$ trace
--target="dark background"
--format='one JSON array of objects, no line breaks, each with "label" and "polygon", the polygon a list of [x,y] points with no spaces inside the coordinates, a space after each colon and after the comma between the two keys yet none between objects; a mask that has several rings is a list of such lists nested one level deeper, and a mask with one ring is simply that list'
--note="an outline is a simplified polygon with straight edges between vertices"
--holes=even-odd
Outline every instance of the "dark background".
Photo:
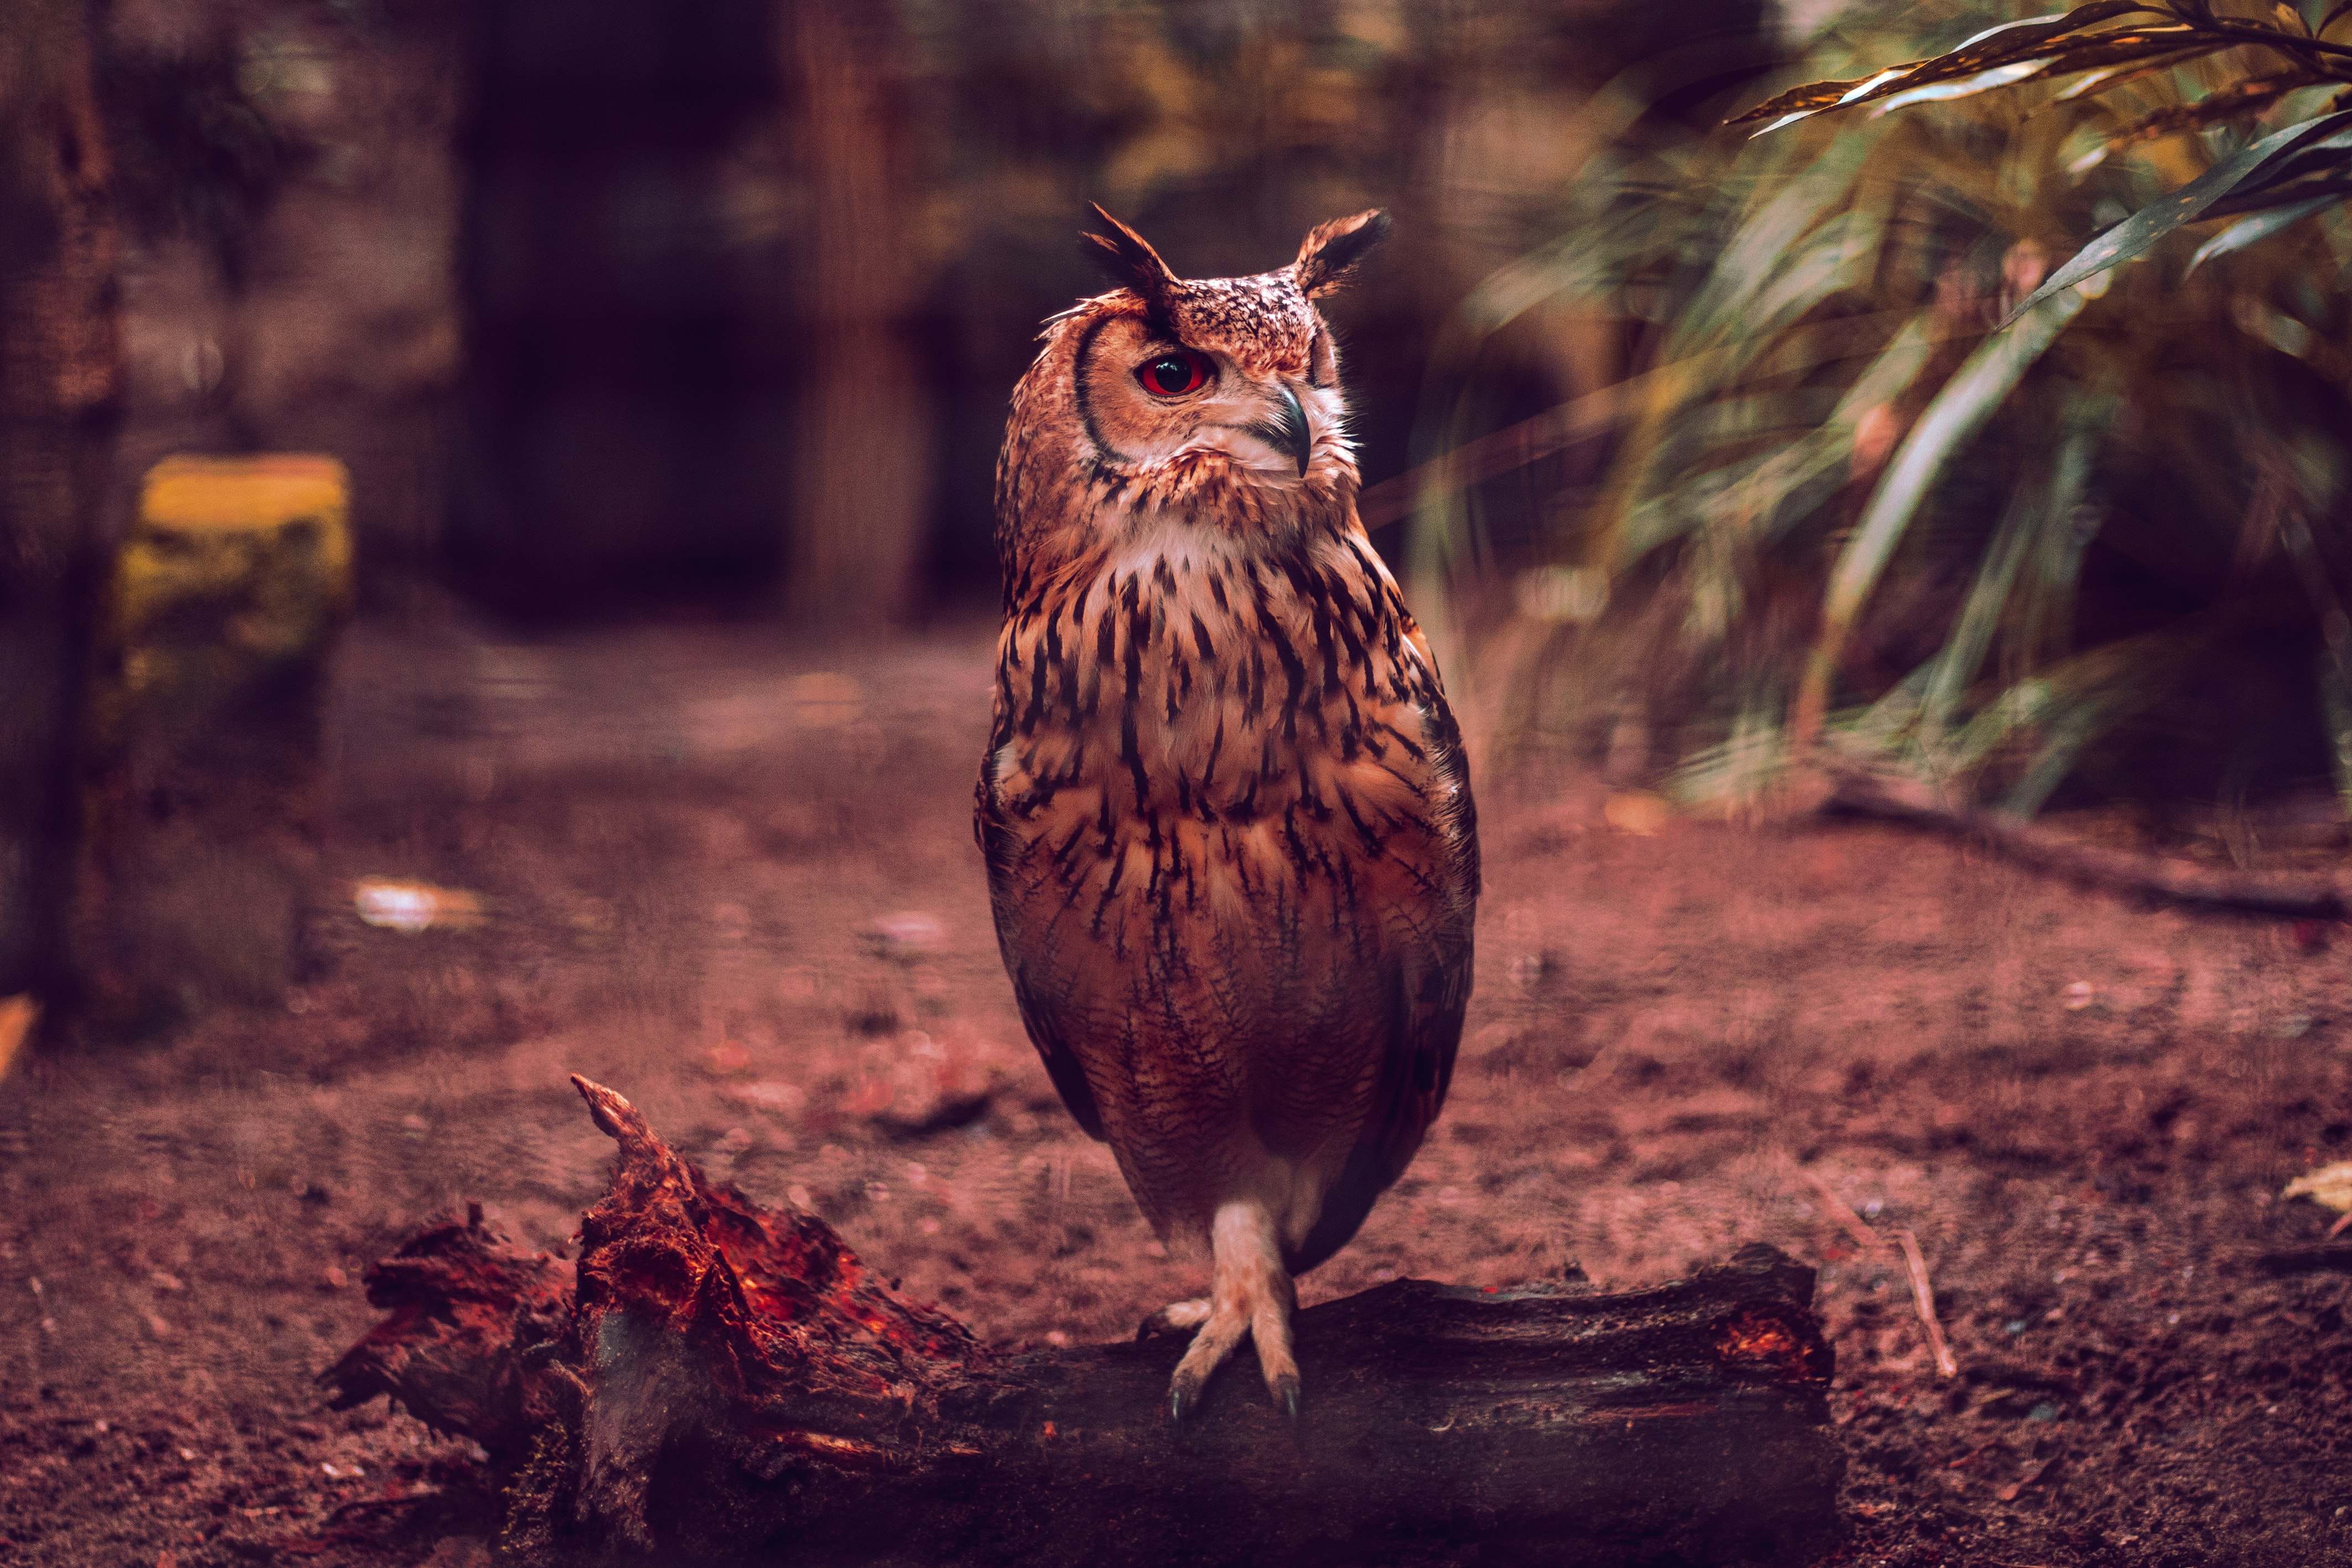
[{"label": "dark background", "polygon": [[[1590,96],[1624,72],[1658,113],[1700,118],[1769,54],[1766,6],[1286,5],[782,6],[742,0],[292,3],[124,4],[100,38],[132,221],[122,288],[131,370],[120,468],[126,480],[167,450],[330,450],[352,465],[364,592],[383,602],[413,580],[454,582],[484,606],[544,622],[691,604],[741,612],[895,619],[992,596],[989,495],[1005,397],[1045,316],[1102,285],[1076,246],[1093,200],[1142,229],[1182,272],[1211,277],[1283,265],[1312,223],[1375,204],[1396,213],[1399,238],[1353,296],[1339,302],[1368,483],[1404,468],[1429,346],[1465,288],[1551,231],[1560,183],[1595,143]],[[1497,423],[1549,405],[1590,374],[1593,349],[1555,321],[1487,364]],[[817,416],[825,405],[862,411],[846,434]]]}]

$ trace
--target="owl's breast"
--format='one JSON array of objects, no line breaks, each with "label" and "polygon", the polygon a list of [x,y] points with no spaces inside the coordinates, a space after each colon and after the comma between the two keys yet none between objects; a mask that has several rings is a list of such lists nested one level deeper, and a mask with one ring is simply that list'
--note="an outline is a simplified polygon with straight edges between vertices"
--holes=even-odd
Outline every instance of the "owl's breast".
[{"label": "owl's breast", "polygon": [[1007,952],[1059,967],[1128,956],[1182,969],[1211,961],[1248,970],[1379,967],[1401,949],[1465,939],[1477,878],[1469,794],[1454,724],[1427,653],[1389,577],[1360,536],[1338,535],[1262,554],[1196,530],[1149,538],[1088,564],[1009,616],[1000,646],[995,727],[980,790],[980,826]]}]

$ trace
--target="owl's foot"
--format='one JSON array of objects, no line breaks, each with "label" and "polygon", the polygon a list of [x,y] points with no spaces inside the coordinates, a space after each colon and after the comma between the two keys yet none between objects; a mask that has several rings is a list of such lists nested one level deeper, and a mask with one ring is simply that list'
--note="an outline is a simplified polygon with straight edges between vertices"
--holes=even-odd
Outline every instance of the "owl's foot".
[{"label": "owl's foot", "polygon": [[1207,1322],[1211,1314],[1211,1301],[1205,1296],[1171,1302],[1146,1317],[1139,1325],[1135,1337],[1138,1342],[1168,1334],[1195,1331]]},{"label": "owl's foot", "polygon": [[1284,1264],[1272,1218],[1260,1203],[1230,1203],[1218,1209],[1213,1227],[1213,1279],[1204,1320],[1171,1378],[1169,1406],[1171,1422],[1180,1427],[1197,1408],[1210,1377],[1246,1334],[1254,1341],[1263,1377],[1276,1404],[1295,1425],[1298,1417],[1300,1383],[1293,1348],[1291,1320],[1296,1309],[1296,1288]]}]

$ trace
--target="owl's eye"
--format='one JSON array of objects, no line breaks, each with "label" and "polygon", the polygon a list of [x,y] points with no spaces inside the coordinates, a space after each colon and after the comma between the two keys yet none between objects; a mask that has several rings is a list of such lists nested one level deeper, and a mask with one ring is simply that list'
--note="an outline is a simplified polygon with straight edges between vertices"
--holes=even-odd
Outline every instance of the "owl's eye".
[{"label": "owl's eye", "polygon": [[1197,390],[1211,379],[1212,366],[1207,356],[1187,350],[1164,355],[1146,363],[1136,371],[1137,379],[1146,391],[1158,397],[1176,397]]}]

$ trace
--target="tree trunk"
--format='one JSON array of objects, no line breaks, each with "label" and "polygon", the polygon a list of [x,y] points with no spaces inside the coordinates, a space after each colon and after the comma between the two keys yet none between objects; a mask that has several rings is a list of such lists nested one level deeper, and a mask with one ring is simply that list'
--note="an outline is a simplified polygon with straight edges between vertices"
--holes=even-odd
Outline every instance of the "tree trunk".
[{"label": "tree trunk", "polygon": [[1675,1284],[1612,1295],[1562,1281],[1486,1292],[1407,1280],[1304,1312],[1297,1343],[1309,1404],[1295,1433],[1264,1397],[1246,1358],[1218,1378],[1197,1420],[1180,1436],[1167,1426],[1164,1397],[1181,1338],[999,1356],[946,1315],[887,1289],[814,1215],[762,1211],[730,1188],[709,1186],[613,1092],[574,1078],[596,1121],[622,1147],[609,1195],[583,1218],[579,1265],[513,1250],[472,1218],[426,1232],[369,1273],[370,1300],[392,1313],[324,1375],[340,1409],[383,1394],[488,1448],[508,1474],[506,1545],[526,1561],[1179,1563],[1539,1563],[1580,1564],[1773,1558],[1818,1545],[1831,1524],[1843,1458],[1825,1424],[1831,1355],[1810,1310],[1812,1272],[1762,1245]]},{"label": "tree trunk", "polygon": [[803,0],[788,10],[786,78],[792,84],[810,203],[808,385],[793,446],[789,603],[801,622],[835,623],[892,619],[911,608],[921,537],[931,497],[934,457],[932,402],[916,357],[903,339],[919,283],[901,115],[894,110],[887,73],[898,45],[886,14],[835,0]]},{"label": "tree trunk", "polygon": [[0,998],[27,992],[52,997],[68,988],[63,930],[76,814],[72,779],[77,700],[84,666],[120,383],[115,231],[110,197],[110,169],[96,109],[91,71],[91,18],[84,0],[15,0],[0,30]]}]

